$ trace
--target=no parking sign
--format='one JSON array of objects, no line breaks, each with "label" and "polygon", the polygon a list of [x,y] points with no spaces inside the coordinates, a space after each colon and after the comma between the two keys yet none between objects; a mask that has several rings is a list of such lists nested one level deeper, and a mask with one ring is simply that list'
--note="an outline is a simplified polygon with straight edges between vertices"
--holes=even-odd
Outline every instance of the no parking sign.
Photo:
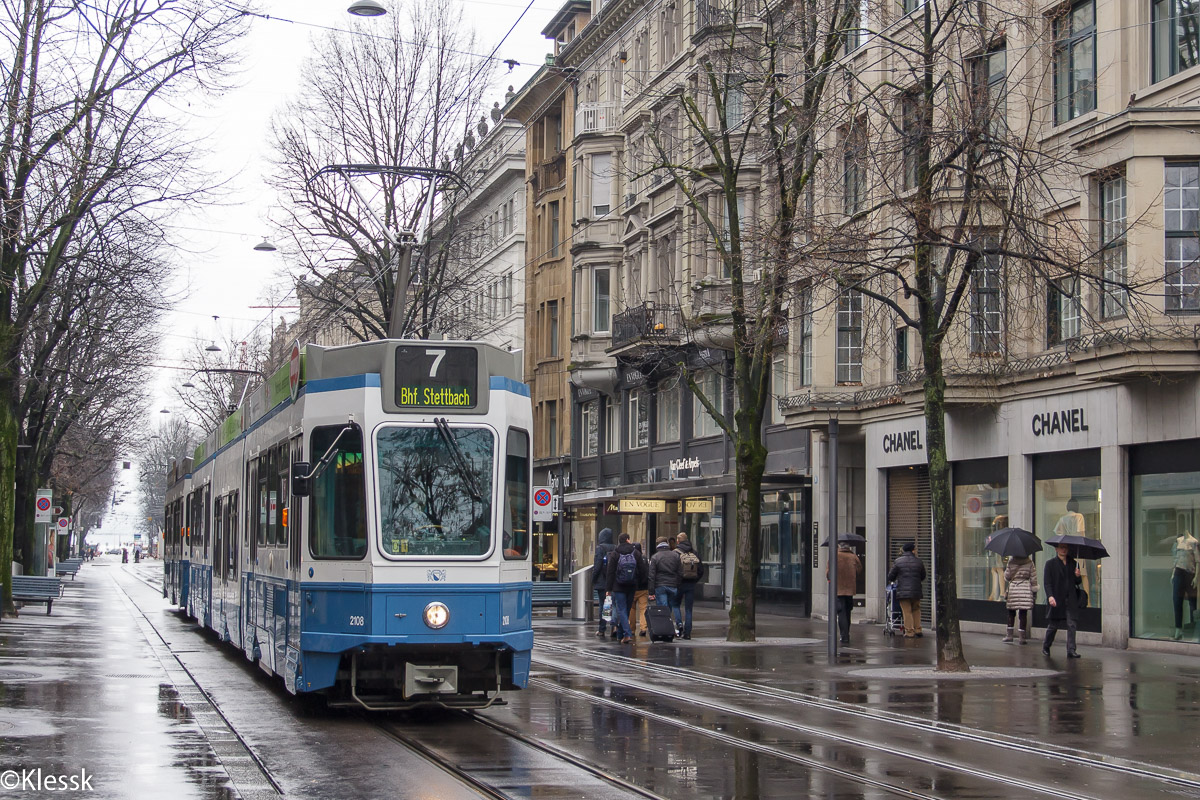
[{"label": "no parking sign", "polygon": [[553,517],[552,510],[553,495],[548,487],[536,487],[534,491],[533,514],[533,521],[538,522],[546,522],[551,521]]},{"label": "no parking sign", "polygon": [[60,517],[57,521],[56,528],[59,533],[66,533],[70,524],[70,517]]},{"label": "no parking sign", "polygon": [[49,524],[52,520],[52,492],[48,490],[39,490],[37,493],[36,502],[35,523]]}]

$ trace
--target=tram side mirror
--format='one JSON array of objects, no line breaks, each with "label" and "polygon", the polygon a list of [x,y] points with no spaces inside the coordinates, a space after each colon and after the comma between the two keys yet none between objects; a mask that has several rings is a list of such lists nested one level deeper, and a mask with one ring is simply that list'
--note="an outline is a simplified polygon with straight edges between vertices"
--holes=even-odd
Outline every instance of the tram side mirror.
[{"label": "tram side mirror", "polygon": [[309,462],[300,461],[292,462],[291,483],[291,495],[298,497],[306,497],[311,495],[312,489],[312,470]]}]

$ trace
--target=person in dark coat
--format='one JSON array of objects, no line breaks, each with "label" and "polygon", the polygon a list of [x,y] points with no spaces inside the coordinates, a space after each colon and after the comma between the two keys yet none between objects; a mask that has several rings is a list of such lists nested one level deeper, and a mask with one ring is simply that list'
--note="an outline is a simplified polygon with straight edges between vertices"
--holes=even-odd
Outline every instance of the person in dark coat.
[{"label": "person in dark coat", "polygon": [[[682,638],[690,641],[692,632],[693,618],[693,609],[696,586],[704,578],[705,568],[703,562],[693,548],[686,532],[681,531],[677,534],[675,552],[680,556],[682,575],[679,585],[679,602],[683,617]],[[683,563],[684,555],[696,555],[694,579],[687,577],[687,570]]]},{"label": "person in dark coat", "polygon": [[[613,531],[606,527],[599,532],[597,545],[595,550],[592,574],[592,585],[601,609],[607,592],[606,557],[616,549],[613,540]],[[607,632],[607,624],[601,614],[599,622],[598,637],[604,637]],[[618,626],[613,625],[614,634],[618,630]]]},{"label": "person in dark coat", "polygon": [[[620,625],[623,643],[633,642],[633,633],[629,626],[629,613],[635,597],[638,583],[648,579],[648,565],[645,558],[630,542],[629,533],[620,533],[617,547],[607,560],[607,590],[613,601],[614,622]],[[619,564],[621,557],[633,554],[636,566],[633,580],[626,582],[618,581]]]},{"label": "person in dark coat", "polygon": [[1057,557],[1049,560],[1045,565],[1042,584],[1050,607],[1047,619],[1047,626],[1042,651],[1044,655],[1048,656],[1057,631],[1065,623],[1067,630],[1067,640],[1066,645],[1068,658],[1081,658],[1076,649],[1076,637],[1079,602],[1076,588],[1081,582],[1081,572],[1075,560],[1069,556],[1069,549],[1067,545],[1060,544],[1056,548]]},{"label": "person in dark coat", "polygon": [[902,548],[902,553],[895,561],[887,576],[887,583],[896,583],[896,594],[903,616],[905,638],[923,637],[921,626],[921,612],[922,586],[927,574],[924,564],[915,553],[915,542],[906,542]]},{"label": "person in dark coat", "polygon": [[668,607],[671,611],[675,621],[675,627],[682,635],[682,621],[679,600],[679,585],[682,579],[682,567],[679,553],[671,549],[667,537],[658,537],[656,544],[656,550],[649,563],[649,583],[656,599],[656,605]]}]

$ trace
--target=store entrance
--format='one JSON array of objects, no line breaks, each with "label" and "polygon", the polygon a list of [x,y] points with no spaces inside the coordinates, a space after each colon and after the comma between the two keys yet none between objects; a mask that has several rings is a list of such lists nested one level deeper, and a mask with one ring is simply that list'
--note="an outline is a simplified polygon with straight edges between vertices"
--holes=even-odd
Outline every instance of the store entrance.
[{"label": "store entrance", "polygon": [[811,615],[812,540],[811,487],[803,486],[775,491],[764,491],[759,542],[760,566],[757,595],[760,601],[777,606],[782,613]]}]

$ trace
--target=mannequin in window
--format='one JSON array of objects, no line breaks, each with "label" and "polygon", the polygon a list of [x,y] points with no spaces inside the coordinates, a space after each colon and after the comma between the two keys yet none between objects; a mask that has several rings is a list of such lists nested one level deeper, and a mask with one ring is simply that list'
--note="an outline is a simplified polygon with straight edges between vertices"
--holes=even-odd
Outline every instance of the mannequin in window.
[{"label": "mannequin in window", "polygon": [[1194,624],[1197,607],[1196,590],[1197,566],[1200,561],[1200,543],[1187,529],[1173,542],[1172,553],[1173,565],[1171,582],[1174,617],[1174,632],[1173,639],[1178,640],[1182,638],[1182,619],[1183,599],[1187,597],[1190,609],[1190,619]]},{"label": "mannequin in window", "polygon": [[[1074,535],[1085,536],[1085,517],[1079,511],[1079,504],[1076,498],[1072,497],[1066,502],[1066,512],[1057,522],[1054,529],[1055,535]],[[1091,597],[1089,569],[1084,569],[1080,588]]]},{"label": "mannequin in window", "polygon": [[[1005,557],[988,552],[989,563],[989,584],[988,601],[1001,601],[1005,600],[1007,585],[1005,574],[1006,562]],[[1008,526],[1008,514],[999,514],[993,520],[991,526],[992,534]]]}]

